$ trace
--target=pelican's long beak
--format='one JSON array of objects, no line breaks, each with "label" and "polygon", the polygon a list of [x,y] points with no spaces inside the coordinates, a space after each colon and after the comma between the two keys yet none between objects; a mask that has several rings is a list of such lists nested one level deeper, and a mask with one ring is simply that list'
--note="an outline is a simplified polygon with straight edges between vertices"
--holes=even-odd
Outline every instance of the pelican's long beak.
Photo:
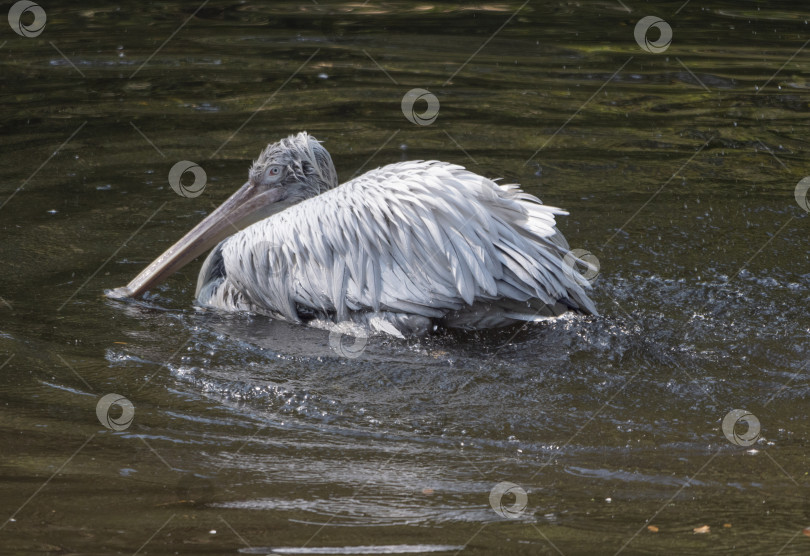
[{"label": "pelican's long beak", "polygon": [[256,187],[247,182],[221,205],[166,251],[158,257],[126,286],[107,291],[107,296],[114,298],[136,297],[162,282],[193,260],[235,232],[270,215],[285,207],[280,203],[276,204],[283,197],[283,189],[277,188],[258,192]]}]

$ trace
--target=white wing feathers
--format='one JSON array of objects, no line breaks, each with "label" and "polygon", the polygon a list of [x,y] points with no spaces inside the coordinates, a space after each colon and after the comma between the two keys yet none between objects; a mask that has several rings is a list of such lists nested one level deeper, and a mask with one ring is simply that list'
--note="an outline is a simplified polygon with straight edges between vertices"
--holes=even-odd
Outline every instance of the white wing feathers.
[{"label": "white wing feathers", "polygon": [[[547,205],[513,185],[500,185],[450,163],[412,161],[381,167],[251,226],[223,241],[204,265],[198,292],[201,303],[233,309],[236,298],[258,311],[300,320],[300,311],[307,309],[340,323],[356,311],[404,313],[432,318],[460,316],[474,305],[485,304],[489,326],[496,312],[504,322],[533,319],[544,305],[559,315],[560,305],[590,313],[597,312],[582,288],[588,283],[575,272],[565,273],[562,260],[569,248],[555,227],[555,215],[567,212]],[[216,287],[206,287],[204,274],[209,275],[213,256],[221,256],[224,273]]]}]

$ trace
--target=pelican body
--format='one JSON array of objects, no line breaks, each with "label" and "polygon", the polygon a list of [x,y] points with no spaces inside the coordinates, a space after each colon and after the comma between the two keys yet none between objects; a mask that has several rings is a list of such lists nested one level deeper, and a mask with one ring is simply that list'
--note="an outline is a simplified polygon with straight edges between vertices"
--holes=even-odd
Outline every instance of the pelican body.
[{"label": "pelican body", "polygon": [[568,214],[520,190],[517,185],[501,185],[454,164],[435,161],[408,161],[380,167],[338,186],[337,173],[328,151],[313,137],[303,132],[269,145],[252,165],[247,183],[124,287],[109,293],[112,297],[139,296],[212,247],[200,271],[196,293],[199,305],[229,311],[249,311],[298,323],[312,321],[351,322],[399,336],[424,334],[438,326],[468,329],[488,328],[557,317],[569,310],[594,315],[597,309],[584,291],[590,284],[578,273],[565,266],[569,247],[555,225],[555,215]]}]

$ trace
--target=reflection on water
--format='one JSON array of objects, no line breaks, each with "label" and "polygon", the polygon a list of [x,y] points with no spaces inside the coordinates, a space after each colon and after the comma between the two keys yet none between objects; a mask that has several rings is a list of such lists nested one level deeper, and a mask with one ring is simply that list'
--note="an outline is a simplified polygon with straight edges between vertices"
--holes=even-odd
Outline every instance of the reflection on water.
[{"label": "reflection on water", "polygon": [[[49,4],[43,34],[29,39],[8,31],[0,41],[3,82],[0,242],[0,340],[3,488],[0,542],[12,552],[230,553],[319,547],[453,545],[468,553],[608,553],[806,552],[810,516],[807,447],[808,356],[806,214],[793,197],[796,185],[807,173],[806,13],[764,5],[614,2],[471,6],[401,3],[245,3],[230,6],[165,3],[159,6],[88,4],[72,10]],[[233,191],[263,144],[304,128],[326,142],[343,180],[362,170],[400,160],[437,158],[522,185],[548,203],[571,211],[559,224],[572,246],[592,252],[601,264],[593,295],[602,317],[568,317],[534,326],[477,333],[447,333],[409,342],[372,336],[357,357],[341,357],[330,345],[330,333],[249,315],[223,315],[194,309],[195,264],[137,303],[111,302],[101,292],[126,282]],[[199,164],[208,177],[202,195],[178,197],[166,179],[172,166],[183,159]],[[721,423],[731,409],[749,410],[760,422],[757,440],[746,446],[729,443]],[[644,50],[634,35],[638,20],[653,14],[672,28],[672,43],[659,53]],[[400,106],[404,94],[418,87],[435,95],[439,108],[432,123],[409,121]],[[132,401],[135,418],[124,429],[120,406],[110,406],[108,429],[99,424],[95,404],[110,392]],[[491,504],[492,489],[505,481],[517,487],[497,491],[501,506]],[[415,102],[418,115],[431,106]]]}]

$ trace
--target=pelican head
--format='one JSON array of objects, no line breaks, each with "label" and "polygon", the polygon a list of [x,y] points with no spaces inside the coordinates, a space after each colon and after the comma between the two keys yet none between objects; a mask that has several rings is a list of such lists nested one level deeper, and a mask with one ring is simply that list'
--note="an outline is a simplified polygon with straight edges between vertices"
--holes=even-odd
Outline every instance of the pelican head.
[{"label": "pelican head", "polygon": [[253,164],[249,172],[249,183],[259,187],[278,189],[282,197],[278,200],[290,199],[299,201],[319,194],[338,185],[337,173],[329,153],[316,139],[304,131],[275,143],[268,145]]},{"label": "pelican head", "polygon": [[109,291],[108,295],[115,298],[136,297],[160,283],[202,254],[233,233],[303,200],[317,195],[338,185],[337,173],[329,153],[316,139],[304,131],[267,146],[250,168],[248,181],[209,215],[171,247],[157,258],[126,286]]}]

